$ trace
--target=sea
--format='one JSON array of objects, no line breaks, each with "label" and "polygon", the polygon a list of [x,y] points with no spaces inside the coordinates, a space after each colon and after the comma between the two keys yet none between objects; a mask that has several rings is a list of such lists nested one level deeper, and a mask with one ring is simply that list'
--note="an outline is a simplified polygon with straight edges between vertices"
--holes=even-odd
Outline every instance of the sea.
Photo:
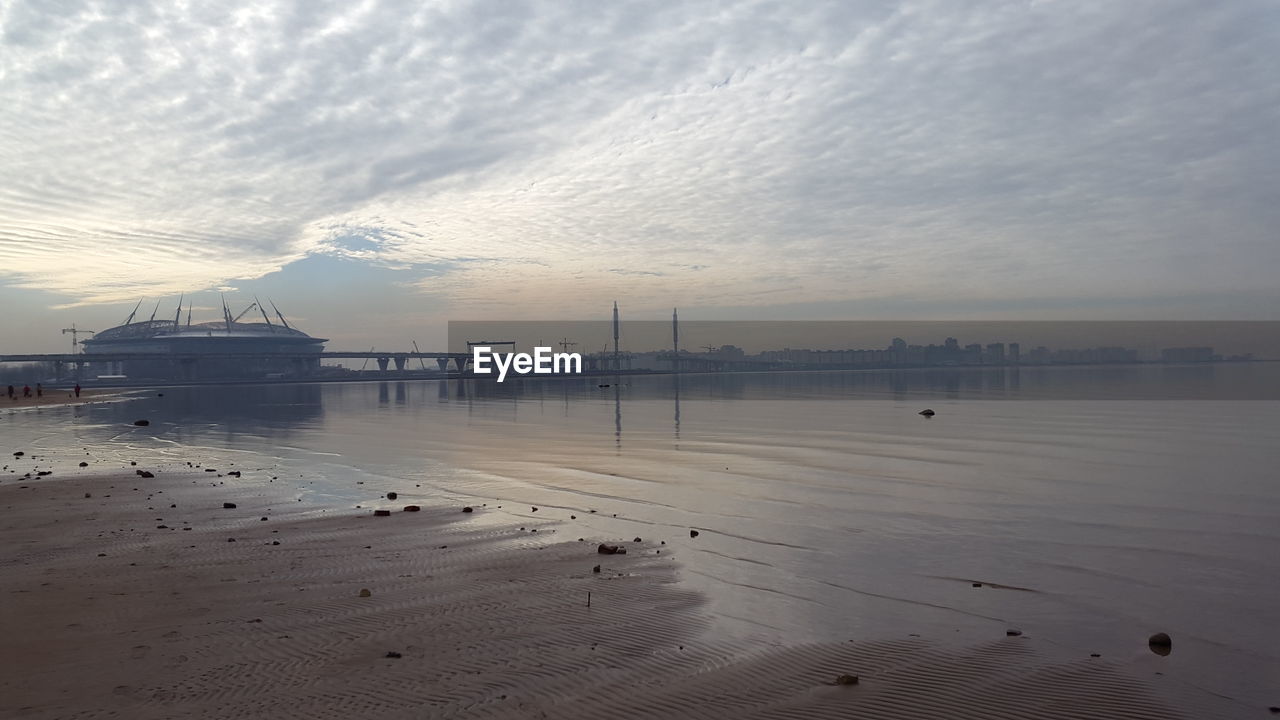
[{"label": "sea", "polygon": [[[539,528],[547,541],[645,539],[679,564],[681,583],[704,594],[709,630],[761,646],[918,636],[964,643],[1002,638],[1012,629],[1070,658],[1094,655],[1242,709],[1280,705],[1280,363],[638,375],[492,380],[434,380],[167,387],[125,391],[117,401],[13,411],[0,409],[0,450],[41,455],[66,468],[43,480],[120,465],[235,464],[246,484],[274,476],[310,508],[364,513],[392,490],[405,502],[478,507],[473,521]],[[1157,631],[1172,637],[1172,653],[1157,656],[1146,642]]]}]

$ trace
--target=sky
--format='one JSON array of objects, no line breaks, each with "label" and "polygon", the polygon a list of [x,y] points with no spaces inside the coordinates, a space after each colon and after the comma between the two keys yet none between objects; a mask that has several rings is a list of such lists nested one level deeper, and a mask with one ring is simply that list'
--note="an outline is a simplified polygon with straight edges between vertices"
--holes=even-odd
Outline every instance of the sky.
[{"label": "sky", "polygon": [[838,2],[423,2],[419,0],[254,2],[0,0],[0,352],[65,352],[70,324],[98,330],[123,322],[137,302],[172,317],[180,293],[195,301],[197,321],[219,319],[221,291],[235,310],[268,295],[297,325],[343,349],[442,344],[447,320],[607,318],[615,299],[628,319],[665,318],[676,305],[687,320],[752,319],[1280,319],[1280,5],[1270,0],[1085,0]]}]

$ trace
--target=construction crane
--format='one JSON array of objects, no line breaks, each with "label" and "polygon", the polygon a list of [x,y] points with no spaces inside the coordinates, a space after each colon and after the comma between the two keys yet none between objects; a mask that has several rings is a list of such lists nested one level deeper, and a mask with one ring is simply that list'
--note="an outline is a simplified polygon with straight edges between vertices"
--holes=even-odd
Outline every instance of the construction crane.
[{"label": "construction crane", "polygon": [[78,334],[88,334],[92,335],[96,332],[82,329],[77,329],[73,323],[71,328],[62,329],[60,333],[65,334],[69,333],[73,335],[72,344],[72,353],[77,354],[79,345],[78,338]]},{"label": "construction crane", "polygon": [[571,342],[567,340],[567,336],[561,340],[561,341],[557,343],[562,349],[562,351],[568,352],[569,349],[579,344],[576,342]]},{"label": "construction crane", "polygon": [[708,345],[709,346],[701,346],[701,349],[705,350],[709,353],[714,353],[720,350],[720,347],[716,346],[712,346]]},{"label": "construction crane", "polygon": [[258,307],[257,302],[252,303],[244,310],[238,315],[233,318],[231,322],[236,324],[243,317],[252,310]]}]

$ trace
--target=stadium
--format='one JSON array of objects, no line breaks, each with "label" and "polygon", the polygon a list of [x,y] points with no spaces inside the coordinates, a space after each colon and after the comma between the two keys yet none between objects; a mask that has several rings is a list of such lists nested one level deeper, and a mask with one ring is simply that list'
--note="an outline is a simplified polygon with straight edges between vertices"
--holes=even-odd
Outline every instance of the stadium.
[{"label": "stadium", "polygon": [[[308,376],[318,369],[325,339],[313,337],[291,326],[272,302],[275,323],[256,297],[253,303],[234,317],[223,300],[223,320],[192,324],[190,304],[184,324],[181,299],[173,319],[156,320],[154,311],[148,320],[134,322],[137,306],[124,324],[97,333],[83,343],[85,353],[95,355],[120,355],[120,360],[92,363],[92,372],[98,375],[143,380],[273,379]],[[246,322],[241,320],[256,308],[261,314],[262,322]]]}]

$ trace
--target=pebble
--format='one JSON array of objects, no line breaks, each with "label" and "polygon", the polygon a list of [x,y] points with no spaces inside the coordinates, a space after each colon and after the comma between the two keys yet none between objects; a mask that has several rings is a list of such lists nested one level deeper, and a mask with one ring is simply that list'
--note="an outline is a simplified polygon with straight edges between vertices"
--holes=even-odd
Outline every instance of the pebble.
[{"label": "pebble", "polygon": [[1149,648],[1156,654],[1164,656],[1170,654],[1172,646],[1171,638],[1168,634],[1161,632],[1150,636],[1149,641]]},{"label": "pebble", "polygon": [[371,591],[366,588],[365,589],[361,589],[359,593],[359,597],[364,598],[371,597]]}]

